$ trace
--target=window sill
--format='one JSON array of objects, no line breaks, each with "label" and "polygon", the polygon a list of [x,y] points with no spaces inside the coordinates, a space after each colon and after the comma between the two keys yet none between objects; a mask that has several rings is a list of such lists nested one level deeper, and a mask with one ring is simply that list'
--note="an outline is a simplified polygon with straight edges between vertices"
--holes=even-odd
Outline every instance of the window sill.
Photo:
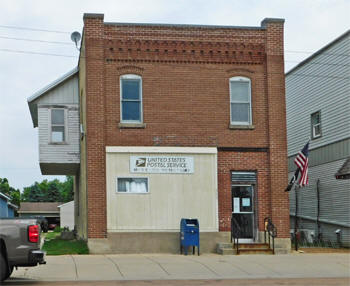
[{"label": "window sill", "polygon": [[229,127],[229,129],[234,130],[253,130],[255,129],[255,125],[236,125],[230,124]]},{"label": "window sill", "polygon": [[119,123],[119,128],[122,129],[142,129],[146,128],[146,124],[144,123]]},{"label": "window sill", "polygon": [[49,145],[68,145],[68,143],[66,142],[49,142]]}]

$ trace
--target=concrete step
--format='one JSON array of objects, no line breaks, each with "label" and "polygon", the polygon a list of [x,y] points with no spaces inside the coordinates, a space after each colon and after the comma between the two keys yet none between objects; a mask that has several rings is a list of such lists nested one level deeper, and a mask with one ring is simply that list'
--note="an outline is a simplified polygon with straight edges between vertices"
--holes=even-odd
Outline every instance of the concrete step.
[{"label": "concrete step", "polygon": [[217,248],[233,248],[233,243],[225,243],[219,242],[221,243],[217,243]]},{"label": "concrete step", "polygon": [[[268,244],[262,243],[240,243],[239,246],[239,254],[273,254],[273,252],[271,248],[270,250]],[[218,254],[227,255],[231,255],[236,254],[236,248],[234,248],[233,243],[218,243],[217,246],[217,252]]]},{"label": "concrete step", "polygon": [[273,254],[273,250],[271,249],[252,248],[239,248],[239,254],[271,254],[269,255]]},{"label": "concrete step", "polygon": [[226,248],[218,248],[217,251],[218,254],[225,255],[231,255],[236,254],[236,251],[235,250],[231,248],[232,249]]},{"label": "concrete step", "polygon": [[263,249],[269,249],[269,245],[264,243],[240,243],[239,246],[241,248],[246,248]]}]

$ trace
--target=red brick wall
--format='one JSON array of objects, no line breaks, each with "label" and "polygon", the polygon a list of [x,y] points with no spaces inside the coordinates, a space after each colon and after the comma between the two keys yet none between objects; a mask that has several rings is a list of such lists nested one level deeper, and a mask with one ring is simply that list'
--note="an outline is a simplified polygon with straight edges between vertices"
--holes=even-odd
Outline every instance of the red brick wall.
[{"label": "red brick wall", "polygon": [[[150,26],[137,26],[104,24],[101,17],[85,17],[84,35],[85,39],[86,69],[87,123],[87,150],[88,214],[89,237],[106,237],[105,146],[191,146],[248,147],[268,148],[271,152],[246,152],[242,153],[220,152],[218,162],[220,230],[228,230],[227,221],[231,214],[230,170],[258,170],[259,215],[260,229],[265,214],[272,215],[278,222],[278,227],[288,228],[289,220],[285,215],[288,211],[288,198],[283,192],[287,177],[286,159],[284,88],[283,57],[282,23],[271,23],[267,28],[253,29]],[[127,73],[140,74],[142,78],[144,129],[119,129],[120,116],[119,76]],[[245,76],[250,78],[252,83],[252,111],[254,130],[229,130],[230,116],[229,93],[229,78],[235,76]],[[279,234],[283,238],[288,232],[283,229]],[[271,178],[269,169],[277,172]],[[276,51],[280,51],[282,44],[282,54],[275,55]],[[268,46],[272,52],[265,53]],[[277,215],[283,213],[282,219]]]},{"label": "red brick wall", "polygon": [[269,181],[268,152],[218,152],[218,186],[219,192],[218,196],[219,200],[219,231],[229,231],[231,227],[232,199],[231,190],[231,171],[254,171],[257,175],[257,180],[254,191],[255,199],[257,200],[258,210],[256,210],[258,214],[258,227],[260,231],[264,231],[264,218],[271,215],[270,207]]}]

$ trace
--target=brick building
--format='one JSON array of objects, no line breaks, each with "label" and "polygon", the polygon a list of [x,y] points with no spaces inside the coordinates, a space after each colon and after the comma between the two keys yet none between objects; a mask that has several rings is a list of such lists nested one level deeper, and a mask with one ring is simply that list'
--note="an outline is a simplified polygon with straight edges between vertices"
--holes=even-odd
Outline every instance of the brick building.
[{"label": "brick building", "polygon": [[[80,129],[80,166],[75,170],[76,182],[75,198],[77,231],[79,235],[87,240],[91,251],[96,253],[173,252],[179,252],[179,226],[181,217],[197,217],[200,223],[202,251],[215,252],[217,242],[229,242],[232,215],[241,226],[242,238],[252,242],[261,240],[264,228],[264,217],[270,217],[278,230],[277,247],[280,252],[286,252],[290,248],[289,229],[289,196],[283,191],[287,183],[287,156],[284,83],[283,19],[264,19],[259,27],[110,23],[104,22],[102,14],[85,14],[79,66],[79,70],[66,77],[78,76]],[[62,142],[68,134],[58,131]]]}]

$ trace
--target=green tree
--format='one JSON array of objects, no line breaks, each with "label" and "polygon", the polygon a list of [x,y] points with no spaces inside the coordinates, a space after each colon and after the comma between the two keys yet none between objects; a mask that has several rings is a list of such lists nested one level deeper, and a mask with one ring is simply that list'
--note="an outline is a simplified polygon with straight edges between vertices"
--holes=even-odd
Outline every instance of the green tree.
[{"label": "green tree", "polygon": [[28,202],[67,202],[73,200],[74,198],[73,184],[74,180],[72,176],[67,176],[65,181],[61,182],[57,179],[51,180],[53,181],[44,180],[40,183],[36,182],[29,187],[25,187],[22,196],[22,200]]},{"label": "green tree", "polygon": [[74,198],[74,189],[73,191],[74,177],[72,176],[67,176],[65,182],[63,182],[63,185],[61,193],[63,201],[64,202],[68,202],[73,200]]},{"label": "green tree", "polygon": [[0,192],[10,197],[11,199],[11,201],[10,202],[18,206],[20,205],[21,195],[19,189],[16,189],[10,186],[7,178],[0,178]]}]

